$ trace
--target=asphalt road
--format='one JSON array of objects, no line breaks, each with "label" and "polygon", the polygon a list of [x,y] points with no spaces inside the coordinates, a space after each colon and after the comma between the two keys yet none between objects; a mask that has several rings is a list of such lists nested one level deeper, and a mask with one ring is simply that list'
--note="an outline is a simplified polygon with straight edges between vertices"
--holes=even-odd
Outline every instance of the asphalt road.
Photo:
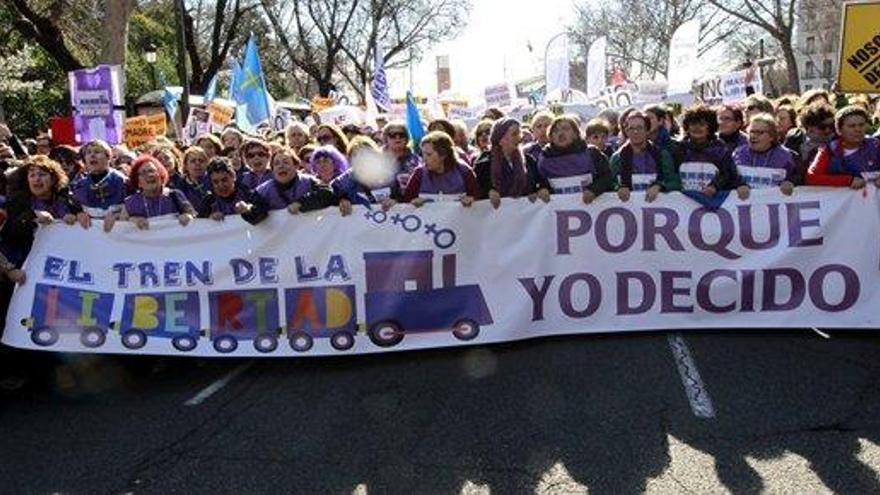
[{"label": "asphalt road", "polygon": [[[682,341],[663,333],[587,336],[541,339],[504,345],[366,356],[287,360],[214,360],[28,355],[26,367],[37,375],[27,389],[0,394],[0,490],[4,493],[495,493],[774,492],[803,493],[880,491],[880,339],[868,332],[832,332],[829,340],[809,331],[724,331],[686,332]],[[52,371],[60,359],[68,363],[76,381]]]}]

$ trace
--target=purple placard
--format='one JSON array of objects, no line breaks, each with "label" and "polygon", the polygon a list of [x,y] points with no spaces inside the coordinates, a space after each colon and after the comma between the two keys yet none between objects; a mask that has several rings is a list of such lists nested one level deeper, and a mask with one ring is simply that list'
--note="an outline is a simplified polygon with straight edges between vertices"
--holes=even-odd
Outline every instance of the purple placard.
[{"label": "purple placard", "polygon": [[79,143],[86,143],[94,139],[103,139],[112,144],[120,144],[122,139],[124,111],[114,110],[114,106],[122,100],[122,89],[120,85],[114,85],[114,70],[118,70],[117,66],[102,65],[91,69],[82,69],[68,73],[71,91],[71,105],[73,109],[75,132]]}]

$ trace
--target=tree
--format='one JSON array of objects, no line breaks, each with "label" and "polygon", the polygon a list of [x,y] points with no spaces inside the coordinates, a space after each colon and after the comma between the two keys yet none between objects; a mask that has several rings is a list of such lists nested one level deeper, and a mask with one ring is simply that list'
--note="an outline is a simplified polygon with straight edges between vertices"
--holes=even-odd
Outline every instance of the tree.
[{"label": "tree", "polygon": [[605,0],[598,3],[590,2],[577,6],[577,22],[568,29],[585,54],[591,42],[602,36],[607,36],[607,54],[634,79],[646,78],[653,79],[657,74],[667,75],[669,47],[674,32],[685,22],[696,19],[700,20],[701,26],[700,55],[704,54],[721,43],[731,39],[740,27],[740,22],[731,22],[716,9],[707,7],[705,3],[698,0],[625,0],[617,1]]},{"label": "tree", "polygon": [[308,77],[314,82],[319,93],[326,96],[339,85],[345,84],[360,95],[372,69],[372,60],[377,46],[382,45],[386,67],[393,67],[407,63],[433,44],[456,34],[464,25],[464,20],[470,7],[469,0],[312,0],[297,1],[293,5],[277,0],[260,0],[277,41],[284,53],[294,78]]},{"label": "tree", "polygon": [[799,77],[795,51],[793,35],[796,17],[796,0],[708,0],[709,3],[732,18],[761,29],[775,39],[778,44],[787,68],[789,87],[799,89]]}]

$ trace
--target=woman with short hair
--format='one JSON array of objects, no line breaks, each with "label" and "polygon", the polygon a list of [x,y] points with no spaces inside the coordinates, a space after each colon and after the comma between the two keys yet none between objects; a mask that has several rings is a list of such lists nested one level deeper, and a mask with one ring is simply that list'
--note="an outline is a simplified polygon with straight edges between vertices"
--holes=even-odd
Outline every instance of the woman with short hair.
[{"label": "woman with short hair", "polygon": [[454,143],[449,135],[441,131],[432,131],[422,138],[421,148],[425,164],[415,169],[403,193],[403,200],[411,203],[417,207],[432,201],[456,200],[466,207],[471,206],[479,191],[476,176],[471,168],[457,158]]}]

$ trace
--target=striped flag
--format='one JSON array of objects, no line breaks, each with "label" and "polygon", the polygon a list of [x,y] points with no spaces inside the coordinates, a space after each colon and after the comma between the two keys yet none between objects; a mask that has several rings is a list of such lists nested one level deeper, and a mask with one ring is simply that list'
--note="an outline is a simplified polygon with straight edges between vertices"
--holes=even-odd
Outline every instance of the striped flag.
[{"label": "striped flag", "polygon": [[374,71],[372,89],[372,94],[377,106],[387,113],[391,108],[391,99],[388,90],[386,75],[384,65],[384,59],[381,48],[377,45],[375,52]]}]

